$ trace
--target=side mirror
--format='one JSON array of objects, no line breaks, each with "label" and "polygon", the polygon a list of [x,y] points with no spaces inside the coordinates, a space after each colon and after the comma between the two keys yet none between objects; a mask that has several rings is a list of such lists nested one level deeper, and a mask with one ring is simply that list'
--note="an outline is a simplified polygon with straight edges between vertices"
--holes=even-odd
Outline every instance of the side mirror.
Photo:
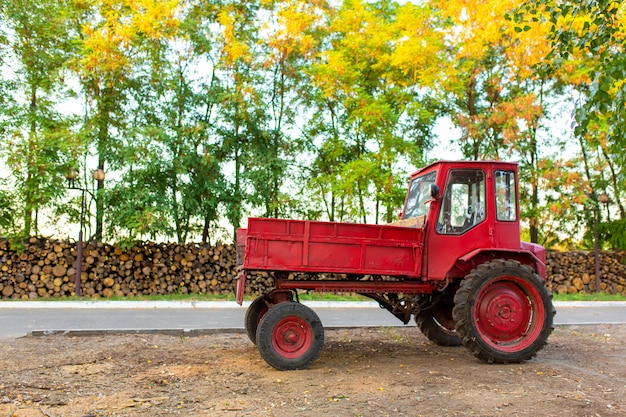
[{"label": "side mirror", "polygon": [[434,183],[430,185],[430,195],[433,200],[435,200],[439,199],[440,195],[440,189],[438,185]]}]

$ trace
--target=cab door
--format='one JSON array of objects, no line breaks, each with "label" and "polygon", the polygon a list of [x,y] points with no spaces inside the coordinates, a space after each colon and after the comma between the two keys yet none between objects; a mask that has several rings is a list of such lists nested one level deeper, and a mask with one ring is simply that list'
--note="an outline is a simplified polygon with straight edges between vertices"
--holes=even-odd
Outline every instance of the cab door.
[{"label": "cab door", "polygon": [[456,262],[458,258],[477,248],[491,247],[492,239],[492,233],[488,216],[490,203],[487,197],[488,191],[487,172],[481,168],[460,168],[448,170],[442,197],[431,205],[431,221],[425,246],[427,263],[426,272],[428,279],[443,279]]},{"label": "cab door", "polygon": [[517,185],[516,171],[512,169],[494,169],[493,173],[494,181],[495,212],[494,231],[494,247],[498,248],[519,249],[520,245],[519,220],[518,194]]}]

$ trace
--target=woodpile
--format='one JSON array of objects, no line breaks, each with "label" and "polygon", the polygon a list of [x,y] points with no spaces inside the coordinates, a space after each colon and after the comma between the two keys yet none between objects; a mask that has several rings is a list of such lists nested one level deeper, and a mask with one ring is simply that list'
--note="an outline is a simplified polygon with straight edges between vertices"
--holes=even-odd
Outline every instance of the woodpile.
[{"label": "woodpile", "polygon": [[[219,245],[214,246],[191,244],[182,245],[174,244],[140,243],[127,250],[97,242],[84,244],[81,283],[82,294],[91,297],[98,297],[202,293],[223,294],[232,294],[234,290],[235,270],[235,248],[231,245]],[[11,250],[7,240],[0,240],[0,293],[3,299],[22,299],[55,298],[75,295],[76,269],[76,244],[65,241],[31,238],[21,251]]]},{"label": "woodpile", "polygon": [[246,279],[245,294],[254,295],[266,293],[268,288],[273,288],[274,284],[274,274],[266,271],[251,271],[246,274]]},{"label": "woodpile", "polygon": [[[548,287],[555,293],[561,294],[590,293],[596,292],[595,260],[593,252],[579,251],[562,252],[548,251],[547,258],[547,275]],[[626,253],[601,251],[598,256],[600,271],[600,290],[605,293],[626,295]]]},{"label": "woodpile", "polygon": [[[97,297],[181,294],[233,294],[235,282],[237,278],[235,246],[218,244],[214,246],[195,244],[184,245],[146,242],[138,244],[127,250],[123,250],[117,246],[93,242],[84,244],[81,283],[82,295],[89,297]],[[30,238],[21,250],[12,250],[8,241],[0,239],[0,299],[29,299],[65,297],[75,295],[76,263],[76,243],[48,239]],[[566,252],[547,251],[547,286],[555,293],[595,292],[594,253],[580,251]],[[626,295],[626,253],[600,252],[601,290],[606,293]],[[247,275],[245,294],[260,294],[273,287],[274,277],[272,273],[257,271]],[[294,274],[289,274],[288,279],[307,279]]]}]

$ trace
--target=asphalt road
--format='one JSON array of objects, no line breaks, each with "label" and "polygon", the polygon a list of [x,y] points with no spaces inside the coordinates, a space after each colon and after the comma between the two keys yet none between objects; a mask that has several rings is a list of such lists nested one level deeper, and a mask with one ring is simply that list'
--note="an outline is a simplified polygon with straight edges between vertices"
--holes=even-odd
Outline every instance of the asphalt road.
[{"label": "asphalt road", "polygon": [[[29,302],[0,301],[0,338],[15,338],[29,335],[40,335],[58,332],[74,334],[139,333],[202,334],[220,332],[234,332],[242,330],[247,303],[242,307],[232,302],[129,302],[83,301],[73,302]],[[326,328],[403,326],[403,323],[373,302],[303,302],[315,310]],[[626,324],[626,302],[555,302],[556,310],[555,325],[620,324]],[[415,326],[412,320],[408,325]]]}]

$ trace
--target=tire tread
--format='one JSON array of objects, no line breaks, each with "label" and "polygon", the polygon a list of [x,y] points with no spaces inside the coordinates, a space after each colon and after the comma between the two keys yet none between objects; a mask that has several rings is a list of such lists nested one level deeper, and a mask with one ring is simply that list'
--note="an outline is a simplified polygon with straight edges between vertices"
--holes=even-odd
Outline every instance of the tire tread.
[{"label": "tire tread", "polygon": [[[556,312],[552,303],[552,294],[545,286],[544,280],[529,267],[515,260],[503,259],[497,259],[492,261],[479,265],[465,277],[455,295],[455,304],[453,312],[457,333],[462,340],[463,345],[476,357],[489,363],[518,363],[531,359],[547,344],[547,340],[553,329],[553,318]],[[546,311],[546,321],[548,325],[542,329],[537,342],[532,348],[524,351],[502,354],[485,346],[480,340],[474,325],[470,320],[473,316],[471,309],[476,302],[477,288],[491,278],[495,274],[520,274],[520,272],[534,281],[533,285],[537,286],[542,296],[541,302],[550,306]]]}]

